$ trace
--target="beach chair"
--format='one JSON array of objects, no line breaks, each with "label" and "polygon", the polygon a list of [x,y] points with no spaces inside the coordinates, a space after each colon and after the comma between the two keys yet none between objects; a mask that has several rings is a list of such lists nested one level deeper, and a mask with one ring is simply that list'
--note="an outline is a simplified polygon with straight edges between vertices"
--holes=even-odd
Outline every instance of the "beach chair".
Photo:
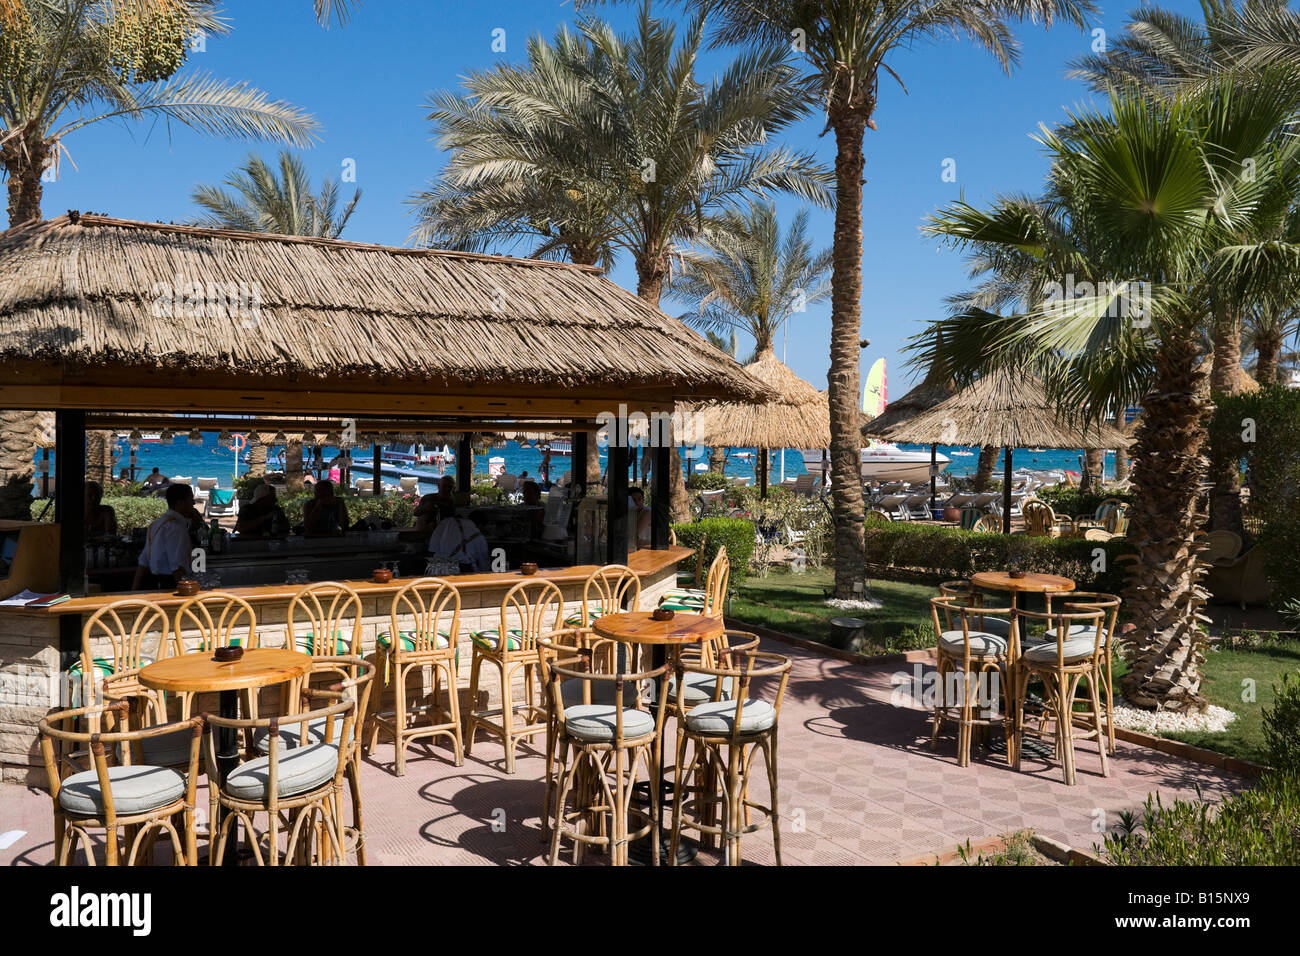
[{"label": "beach chair", "polygon": [[702,491],[698,497],[702,506],[707,506],[717,504],[722,497],[726,494],[726,489],[718,489],[714,490]]},{"label": "beach chair", "polygon": [[219,479],[214,477],[199,477],[197,480],[197,485],[195,489],[195,502],[196,506],[203,504],[207,501],[209,492],[219,484]]},{"label": "beach chair", "polygon": [[796,477],[794,485],[794,493],[799,495],[810,496],[814,496],[817,479],[817,476],[810,473],[806,473]]},{"label": "beach chair", "polygon": [[881,483],[879,490],[880,494],[888,496],[900,493],[905,489],[907,483],[895,481]]},{"label": "beach chair", "polygon": [[753,478],[749,476],[743,477],[734,477],[730,479],[733,484],[740,487],[747,487],[752,483]]},{"label": "beach chair", "polygon": [[233,489],[224,489],[214,488],[209,491],[204,513],[206,518],[233,516],[238,515],[239,501]]},{"label": "beach chair", "polygon": [[880,498],[875,507],[900,519],[906,520],[911,517],[903,506],[910,496],[906,494],[887,494]]},{"label": "beach chair", "polygon": [[373,479],[368,479],[354,478],[354,487],[358,495],[375,495],[375,483]]},{"label": "beach chair", "polygon": [[970,505],[975,499],[977,495],[965,492],[958,492],[950,496],[943,504],[943,509],[954,508],[960,510]]},{"label": "beach chair", "polygon": [[985,511],[1000,500],[1001,496],[1001,492],[988,492],[978,493],[969,504],[969,506]]},{"label": "beach chair", "polygon": [[1055,536],[1057,527],[1057,517],[1050,505],[1038,499],[1033,499],[1025,502],[1022,508],[1026,534],[1034,536]]},{"label": "beach chair", "polygon": [[929,505],[930,496],[929,490],[912,493],[904,502],[902,506],[912,520],[929,520],[931,516]]},{"label": "beach chair", "polygon": [[961,508],[960,526],[965,530],[974,530],[977,524],[986,514],[983,509],[975,507],[971,505]]},{"label": "beach chair", "polygon": [[408,476],[399,478],[400,491],[405,494],[413,494],[418,493],[418,485],[419,479],[415,476]]},{"label": "beach chair", "polygon": [[509,474],[503,474],[497,478],[497,486],[503,493],[508,494],[515,492],[518,486],[518,476]]},{"label": "beach chair", "polygon": [[193,480],[192,476],[172,476],[169,481],[170,484],[188,484],[193,485]]}]

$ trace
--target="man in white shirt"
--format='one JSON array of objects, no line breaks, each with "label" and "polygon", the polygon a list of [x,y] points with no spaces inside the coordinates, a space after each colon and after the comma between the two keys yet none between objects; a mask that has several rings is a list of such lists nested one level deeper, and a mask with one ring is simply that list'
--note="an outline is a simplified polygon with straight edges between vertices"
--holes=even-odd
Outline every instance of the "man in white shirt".
[{"label": "man in white shirt", "polygon": [[145,547],[140,554],[132,589],[138,590],[150,579],[156,587],[178,582],[190,571],[191,542],[189,532],[191,516],[194,512],[194,492],[189,484],[172,484],[166,491],[167,510],[149,526]]},{"label": "man in white shirt", "polygon": [[490,555],[486,540],[475,524],[468,519],[456,516],[451,506],[441,505],[439,511],[439,521],[428,542],[428,549],[431,556],[471,566],[475,572],[486,572],[490,570]]}]

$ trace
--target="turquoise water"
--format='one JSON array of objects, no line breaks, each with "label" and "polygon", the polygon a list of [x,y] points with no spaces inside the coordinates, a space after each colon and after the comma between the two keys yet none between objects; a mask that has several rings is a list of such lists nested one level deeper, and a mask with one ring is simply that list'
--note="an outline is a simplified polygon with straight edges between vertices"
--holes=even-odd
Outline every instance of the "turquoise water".
[{"label": "turquoise water", "polygon": [[[219,446],[216,433],[205,433],[203,445],[187,445],[182,437],[169,444],[141,443],[136,456],[137,477],[141,479],[156,467],[167,476],[217,477],[222,488],[231,488],[236,466],[233,450]],[[489,457],[504,457],[506,471],[514,475],[526,470],[533,476],[540,475],[543,454],[535,448],[524,448],[510,441],[506,446],[475,457],[475,473],[486,477]],[[1083,452],[1050,450],[1041,452],[1019,449],[1013,453],[1013,467],[1037,470],[1064,470],[1081,471]],[[955,475],[972,474],[977,466],[979,449],[940,445],[939,451],[949,457],[951,462],[945,472]],[[784,476],[796,476],[805,472],[802,455],[798,451],[772,452],[771,482],[780,481],[784,456]],[[726,473],[740,477],[754,477],[757,457],[754,449],[731,449]],[[552,455],[552,479],[557,479],[572,467],[567,456]],[[120,443],[114,474],[131,464],[125,443]],[[1108,452],[1105,473],[1114,476],[1114,456]],[[337,454],[336,449],[325,448],[325,461]],[[994,475],[1002,474],[1003,463],[1000,455]],[[421,490],[433,490],[433,483],[421,481]],[[683,459],[683,468],[694,467],[702,461],[689,462]],[[900,447],[928,451],[928,447],[904,445]],[[368,456],[370,450],[356,449],[353,454]],[[248,465],[241,460],[238,471],[242,474]]]}]

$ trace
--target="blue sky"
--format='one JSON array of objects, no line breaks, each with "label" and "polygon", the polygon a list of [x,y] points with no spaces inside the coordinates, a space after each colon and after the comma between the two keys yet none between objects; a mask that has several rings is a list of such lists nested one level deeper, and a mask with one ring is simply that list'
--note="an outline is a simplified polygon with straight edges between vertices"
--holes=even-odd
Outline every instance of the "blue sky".
[{"label": "blue sky", "polygon": [[[443,159],[430,138],[423,108],[430,91],[455,86],[466,71],[488,67],[498,59],[521,60],[527,36],[576,19],[572,3],[555,0],[420,0],[364,0],[345,28],[316,26],[310,0],[230,0],[223,6],[233,31],[192,56],[187,67],[246,81],[313,114],[325,127],[319,142],[303,156],[315,179],[338,178],[346,160],[355,160],[357,184],[364,194],[343,238],[406,245],[413,222],[404,201],[439,169]],[[890,63],[908,85],[908,93],[884,77],[876,131],[866,135],[862,332],[873,343],[863,354],[864,368],[881,356],[889,361],[891,398],[898,398],[920,374],[905,366],[904,341],[942,311],[944,297],[967,285],[961,256],[922,239],[918,227],[935,208],[960,196],[980,204],[1000,193],[1038,190],[1047,164],[1030,135],[1091,98],[1081,84],[1064,78],[1066,62],[1088,51],[1094,38],[1071,27],[1017,29],[1023,47],[1020,67],[1008,78],[985,53],[964,41],[949,39],[898,54]],[[219,182],[253,149],[273,157],[278,146],[211,140],[178,125],[103,124],[69,136],[60,181],[46,185],[42,212],[48,217],[73,209],[146,220],[183,221],[196,213],[189,195],[197,182]],[[824,389],[828,363],[829,305],[820,303],[796,318],[785,345],[787,362],[802,376]],[[814,116],[784,136],[795,147],[814,150],[828,165],[833,159],[833,135],[820,136],[825,120]],[[1136,2],[1103,2],[1104,11],[1095,26],[1117,35]],[[813,241],[830,246],[832,221],[829,211],[812,211]],[[631,6],[608,6],[594,11],[626,26],[635,12]],[[629,262],[620,262],[611,278],[632,289],[636,278]],[[1165,0],[1162,6],[1198,14],[1197,0]],[[505,53],[493,52],[493,30],[505,30]],[[782,198],[777,207],[787,221],[799,204]],[[944,161],[955,161],[956,182],[943,181]],[[705,70],[716,70],[726,51],[709,55]],[[661,3],[656,12],[678,17],[677,9]]]}]

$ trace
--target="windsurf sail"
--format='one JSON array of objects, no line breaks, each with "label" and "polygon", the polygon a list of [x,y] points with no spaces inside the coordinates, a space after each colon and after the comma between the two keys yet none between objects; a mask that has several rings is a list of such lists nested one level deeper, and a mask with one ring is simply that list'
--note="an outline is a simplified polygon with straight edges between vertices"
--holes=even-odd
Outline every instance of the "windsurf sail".
[{"label": "windsurf sail", "polygon": [[874,363],[869,371],[863,393],[862,410],[870,418],[877,417],[885,411],[888,402],[887,389],[886,360],[882,357]]}]

